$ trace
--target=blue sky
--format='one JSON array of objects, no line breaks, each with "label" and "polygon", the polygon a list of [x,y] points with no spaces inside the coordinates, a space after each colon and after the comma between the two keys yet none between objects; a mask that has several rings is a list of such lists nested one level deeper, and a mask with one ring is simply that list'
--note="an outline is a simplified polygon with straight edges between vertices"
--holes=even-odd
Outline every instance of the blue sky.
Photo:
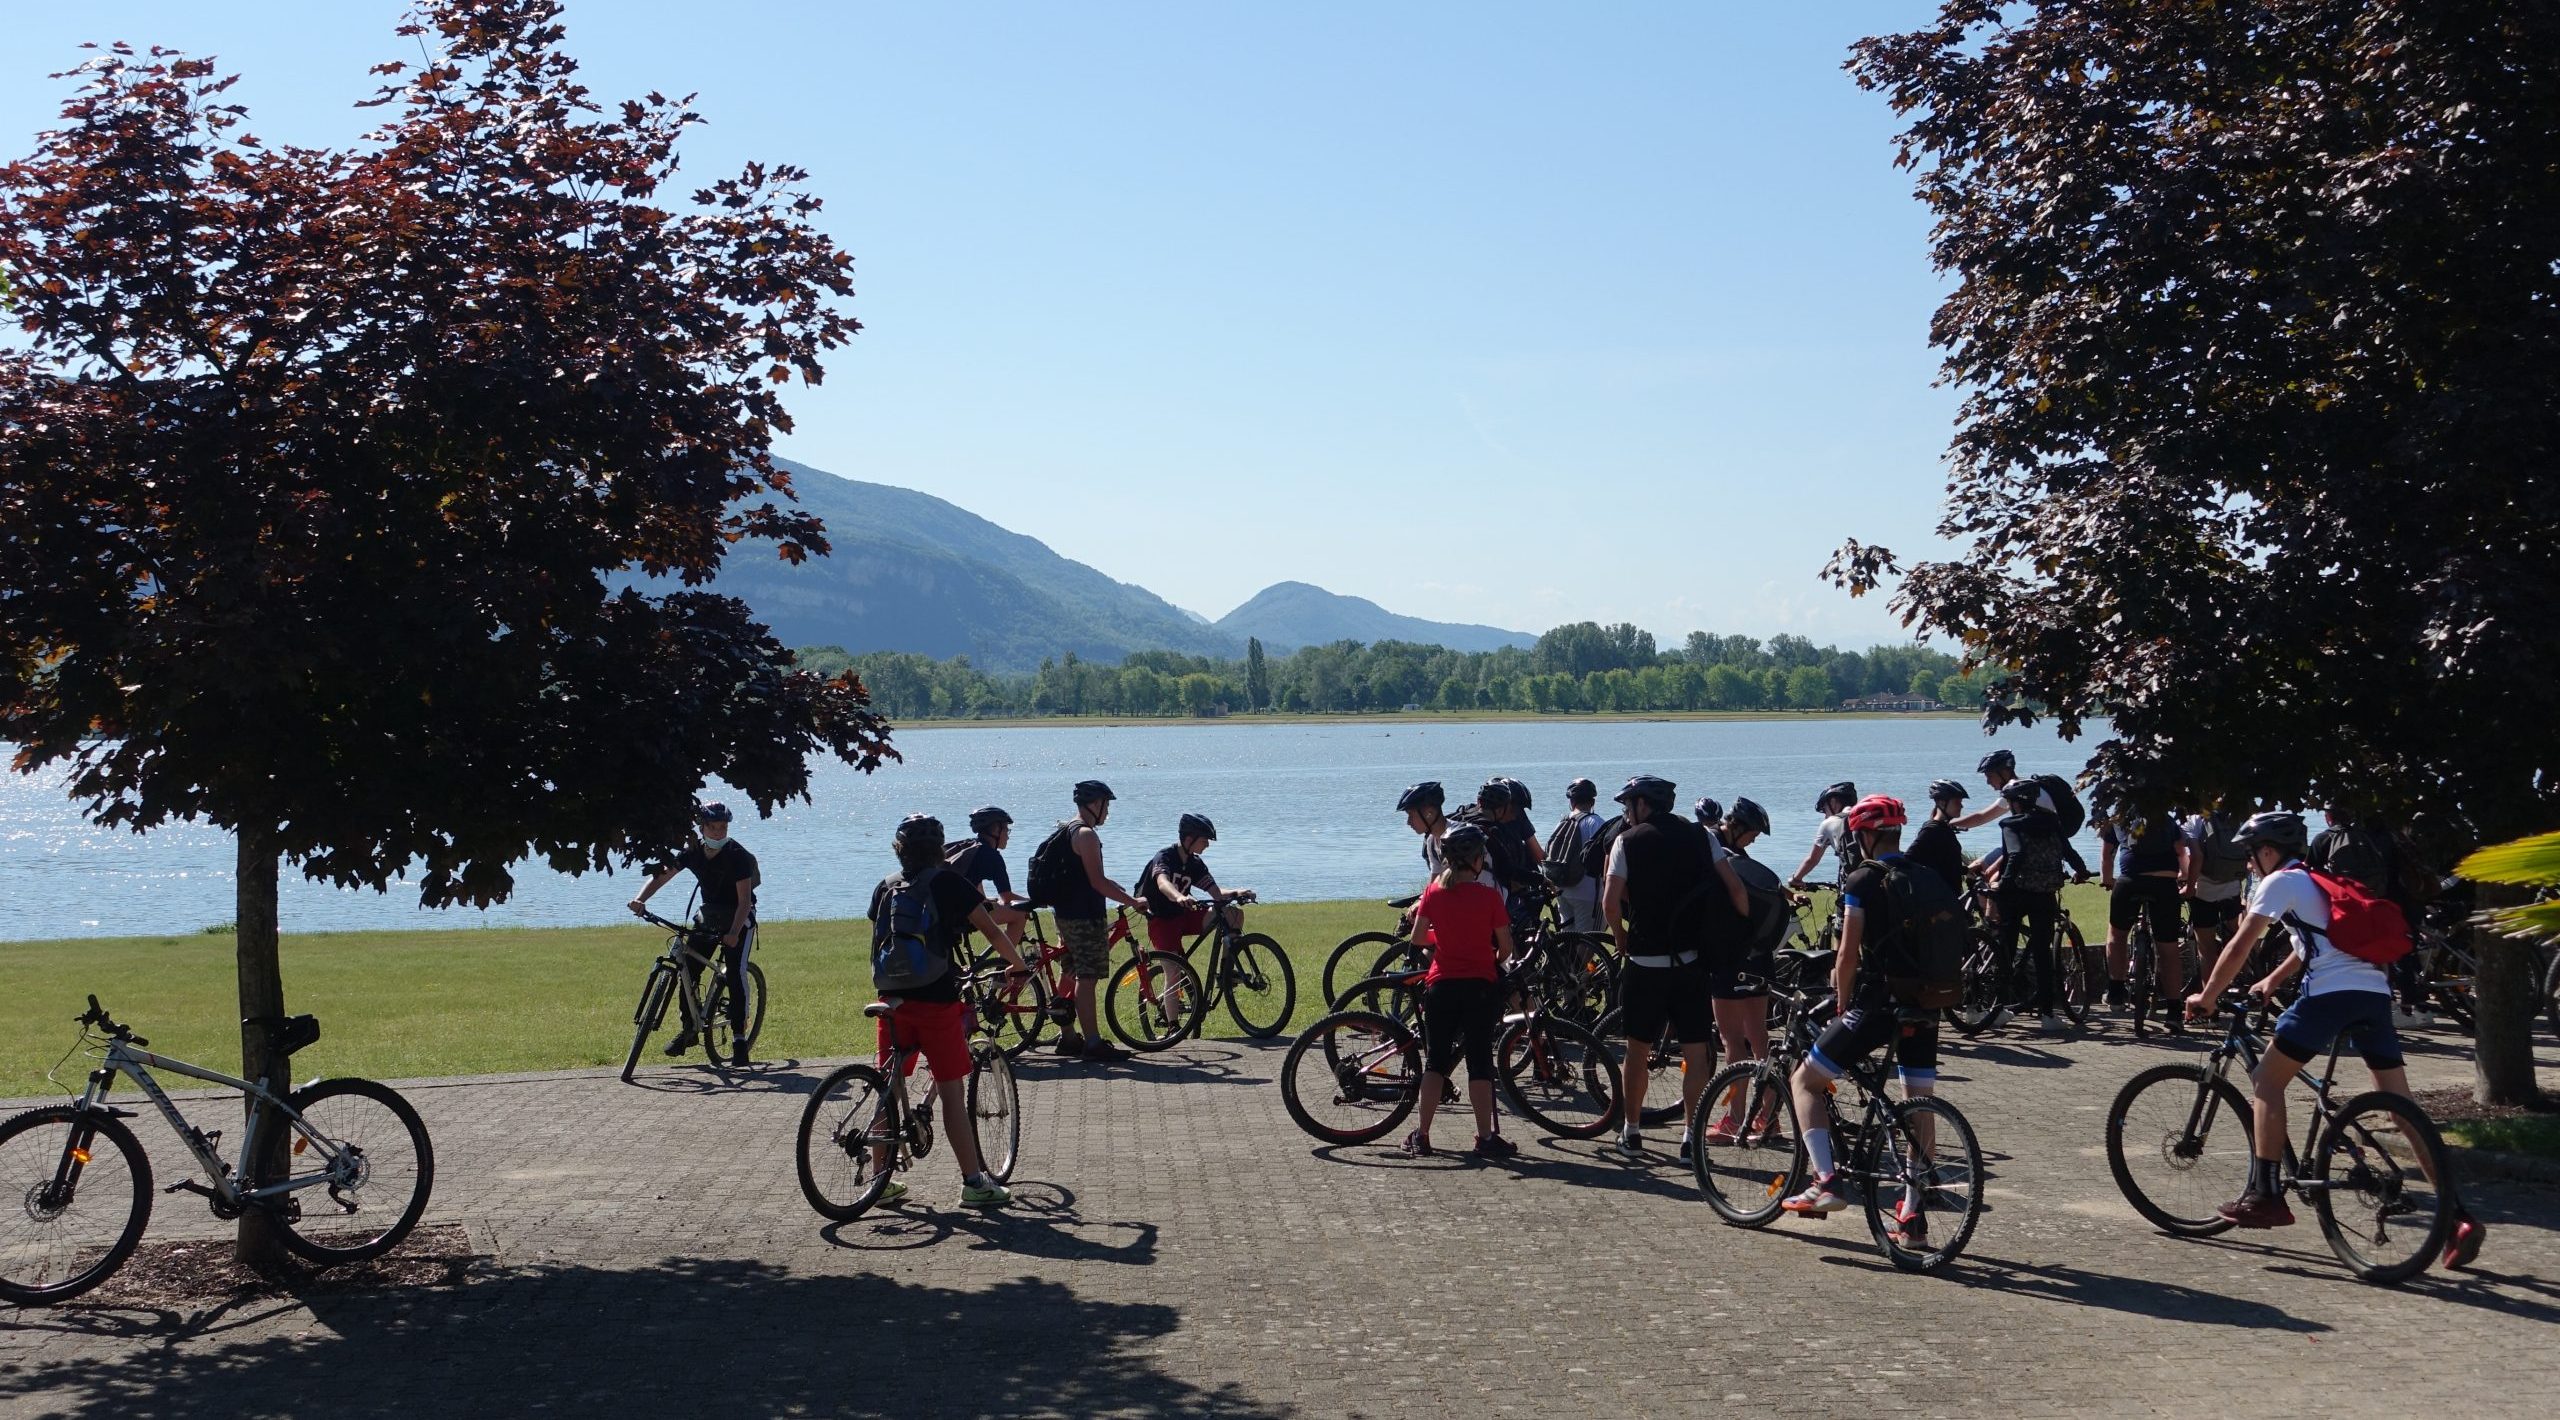
[{"label": "blue sky", "polygon": [[[1691,628],[1865,642],[1903,636],[1877,598],[1854,603],[1813,576],[1842,536],[1929,549],[1955,396],[1934,387],[1926,323],[1942,287],[1925,254],[1927,220],[1891,159],[1892,114],[1838,67],[1858,35],[1924,23],[1930,4],[1101,4],[996,6],[571,0],[570,43],[598,95],[699,92],[688,173],[707,178],[752,157],[809,167],[828,227],[855,256],[863,333],[799,401],[784,453],[836,472],[931,492],[1212,617],[1277,579],[1307,580],[1417,615],[1538,630],[1567,619],[1631,620],[1673,639]],[[15,156],[53,119],[79,40],[122,38],[222,56],[262,137],[333,143],[361,131],[370,62],[401,56],[397,0],[128,0],[13,9],[0,68],[0,147]]]}]

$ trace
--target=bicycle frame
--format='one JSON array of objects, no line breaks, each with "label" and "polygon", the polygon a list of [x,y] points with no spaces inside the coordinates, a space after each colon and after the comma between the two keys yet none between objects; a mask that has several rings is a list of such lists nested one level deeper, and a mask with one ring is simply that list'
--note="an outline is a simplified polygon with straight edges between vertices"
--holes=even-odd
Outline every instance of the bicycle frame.
[{"label": "bicycle frame", "polygon": [[[305,1126],[301,1116],[268,1086],[144,1050],[111,1037],[103,1064],[91,1072],[78,1108],[85,1112],[123,1114],[104,1104],[117,1074],[132,1078],[212,1181],[204,1190],[219,1206],[232,1209],[267,1202],[295,1191],[336,1183],[340,1151]],[[239,1091],[253,1103],[272,1107],[306,1148],[318,1148],[328,1170],[243,1191],[238,1184],[255,1156],[263,1110],[250,1109],[242,1130],[238,1165],[224,1163],[212,1146],[220,1131],[205,1132],[190,1125],[150,1071],[154,1067]]]},{"label": "bicycle frame", "polygon": [[[2332,1041],[2319,1075],[2315,1077],[2307,1069],[2297,1072],[2296,1081],[2307,1086],[2313,1099],[2299,1151],[2287,1139],[2288,1164],[2309,1156],[2323,1129],[2337,1117],[2330,1090],[2345,1040],[2344,1034]],[[2216,1079],[2227,1078],[2228,1065],[2235,1059],[2241,1060],[2252,1084],[2264,1054],[2259,1031],[2251,1017],[2266,1015],[2264,1008],[2247,1012],[2235,1012],[2223,1043],[2208,1055],[2207,1074]],[[2198,1108],[2203,1108],[2207,1097],[2200,1095]]]},{"label": "bicycle frame", "polygon": [[693,944],[698,937],[717,942],[718,934],[690,927],[653,914],[644,914],[644,920],[670,931],[667,948],[653,964],[652,971],[667,970],[673,974],[673,986],[686,1031],[700,1032],[709,1028],[708,994],[697,986],[702,980],[725,980],[725,970],[716,953],[696,952]]}]

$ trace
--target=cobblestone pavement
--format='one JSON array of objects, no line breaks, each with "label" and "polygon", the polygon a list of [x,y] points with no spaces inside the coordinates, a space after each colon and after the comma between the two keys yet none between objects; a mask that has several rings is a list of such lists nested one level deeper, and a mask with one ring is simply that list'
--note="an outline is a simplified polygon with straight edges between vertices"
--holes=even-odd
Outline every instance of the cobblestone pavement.
[{"label": "cobblestone pavement", "polygon": [[[961,1212],[946,1150],[917,1174],[923,1206],[826,1229],[797,1194],[790,1139],[816,1064],[776,1063],[733,1078],[696,1066],[662,1068],[627,1086],[608,1073],[423,1082],[407,1087],[433,1127],[441,1170],[431,1219],[462,1222],[495,1250],[466,1287],[272,1301],[190,1316],[83,1304],[0,1316],[0,1413],[11,1415],[583,1414],[635,1408],[705,1414],[1378,1416],[1920,1413],[2012,1416],[2174,1413],[2547,1415],[2560,1309],[2560,1189],[2483,1180],[2465,1190],[2494,1233],[2480,1273],[2379,1290],[2347,1278],[2310,1220],[2279,1233],[2185,1242],[2155,1234],[2121,1201],[2104,1165],[2099,1121],[2120,1082],[2179,1048],[2113,1033],[2059,1045],[2016,1035],[1950,1049],[1943,1091],[1974,1119],[1996,1178],[1971,1254],[1948,1276],[1906,1277],[1881,1261],[1855,1213],[1748,1233],[1719,1225],[1672,1163],[1634,1168],[1582,1144],[1531,1143],[1516,1166],[1405,1159],[1383,1148],[1317,1149],[1287,1121],[1274,1080],[1281,1049],[1210,1041],[1107,1073],[1026,1061],[1020,1207],[996,1217]],[[2420,1085],[2467,1079],[2468,1065],[2440,1035],[2412,1058]],[[216,1229],[183,1195],[160,1201],[153,1238]],[[180,1177],[183,1157],[158,1123],[143,1121],[163,1180]],[[2543,1039],[2546,1087],[2560,1087],[2560,1055]],[[1465,1138],[1463,1113],[1443,1117],[1443,1142]]]}]

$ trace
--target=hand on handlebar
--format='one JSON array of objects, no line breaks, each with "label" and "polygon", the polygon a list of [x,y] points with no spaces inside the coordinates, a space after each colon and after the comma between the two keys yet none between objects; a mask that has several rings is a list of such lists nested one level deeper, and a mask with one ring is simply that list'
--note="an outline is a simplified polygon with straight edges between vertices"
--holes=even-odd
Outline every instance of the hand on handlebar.
[{"label": "hand on handlebar", "polygon": [[633,915],[644,918],[649,915],[645,903],[642,899],[635,898],[626,905]]}]

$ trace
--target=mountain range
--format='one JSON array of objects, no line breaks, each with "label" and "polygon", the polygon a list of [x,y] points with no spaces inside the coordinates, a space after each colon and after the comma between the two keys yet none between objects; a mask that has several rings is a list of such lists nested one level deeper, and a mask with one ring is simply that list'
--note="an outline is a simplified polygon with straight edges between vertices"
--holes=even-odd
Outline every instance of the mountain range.
[{"label": "mountain range", "polygon": [[916,491],[849,479],[794,461],[776,459],[791,475],[801,506],[823,519],[834,553],[794,566],[744,543],[727,558],[713,588],[746,601],[787,646],[836,645],[853,652],[907,650],[940,659],[964,654],[983,669],[1018,672],[1070,651],[1084,659],[1113,662],[1142,649],[1239,658],[1251,636],[1275,653],[1338,640],[1402,640],[1468,650],[1534,642],[1534,637],[1487,627],[1438,623],[1394,614],[1363,598],[1341,596],[1301,582],[1277,583],[1214,623],[939,498]]}]

